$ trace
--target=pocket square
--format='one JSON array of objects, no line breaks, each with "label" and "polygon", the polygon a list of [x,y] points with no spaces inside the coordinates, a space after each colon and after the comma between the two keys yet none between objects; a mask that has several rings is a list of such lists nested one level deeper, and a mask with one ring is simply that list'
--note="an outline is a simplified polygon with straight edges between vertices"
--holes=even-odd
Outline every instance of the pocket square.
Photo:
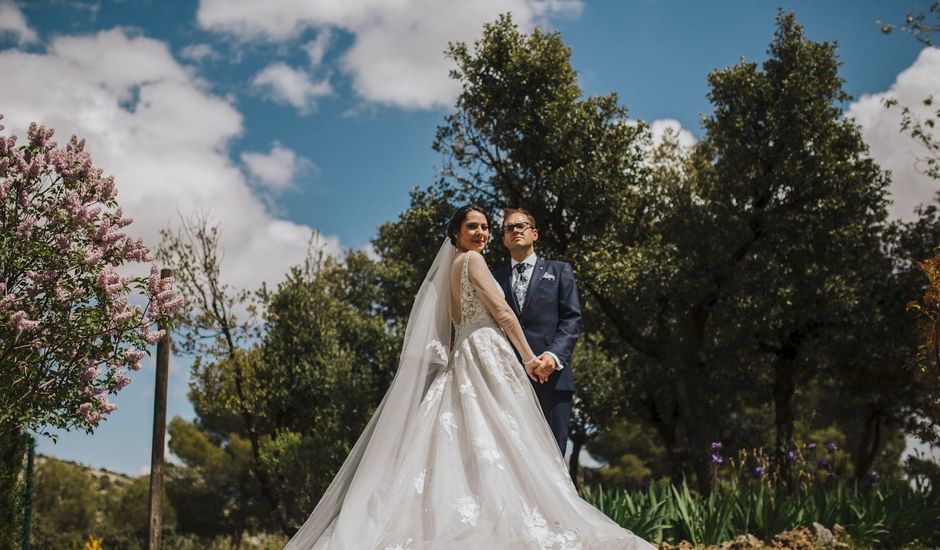
[{"label": "pocket square", "polygon": [[555,280],[556,278],[553,274],[549,273],[545,273],[542,278],[545,280]]}]

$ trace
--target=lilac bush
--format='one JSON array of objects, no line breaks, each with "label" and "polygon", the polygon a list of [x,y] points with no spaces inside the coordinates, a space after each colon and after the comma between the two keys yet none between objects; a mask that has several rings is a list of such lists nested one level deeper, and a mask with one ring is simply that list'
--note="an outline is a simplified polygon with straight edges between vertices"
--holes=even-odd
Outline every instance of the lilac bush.
[{"label": "lilac bush", "polygon": [[[173,289],[171,278],[160,279],[158,266],[152,265],[148,276],[125,277],[117,271],[126,264],[152,261],[146,245],[123,232],[132,222],[117,205],[115,182],[95,167],[83,141],[73,136],[63,149],[51,141],[53,130],[33,124],[28,129],[28,142],[17,146],[17,137],[0,135],[0,377],[0,436],[23,429],[74,428],[90,431],[116,407],[107,397],[130,384],[129,371],[138,370],[147,346],[155,343],[164,335],[153,325],[179,308],[182,300]],[[141,293],[143,308],[130,303],[135,293]]]}]

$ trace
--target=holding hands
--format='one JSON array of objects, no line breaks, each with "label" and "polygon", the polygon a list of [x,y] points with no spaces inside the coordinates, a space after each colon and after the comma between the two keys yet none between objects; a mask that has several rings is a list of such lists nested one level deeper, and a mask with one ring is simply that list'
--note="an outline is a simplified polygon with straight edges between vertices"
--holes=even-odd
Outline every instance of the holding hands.
[{"label": "holding hands", "polygon": [[556,369],[555,360],[550,354],[545,353],[534,357],[524,364],[527,375],[534,381],[544,384],[548,378]]}]

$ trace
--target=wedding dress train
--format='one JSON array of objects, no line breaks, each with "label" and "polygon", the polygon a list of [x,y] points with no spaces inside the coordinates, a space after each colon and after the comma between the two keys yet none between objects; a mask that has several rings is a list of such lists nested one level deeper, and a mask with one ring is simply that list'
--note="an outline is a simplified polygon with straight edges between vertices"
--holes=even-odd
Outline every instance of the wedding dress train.
[{"label": "wedding dress train", "polygon": [[400,420],[381,426],[388,407],[401,373],[327,494],[286,548],[307,550],[374,549],[384,550],[581,549],[652,549],[649,544],[622,528],[578,496],[525,372],[504,332],[518,329],[499,306],[506,303],[481,256],[470,251],[446,264],[455,254],[444,251],[435,262],[439,272],[428,277],[426,285],[436,279],[440,298],[450,303],[455,329],[452,348],[449,353],[441,339],[430,339],[424,346],[429,369],[414,408],[390,412]]}]

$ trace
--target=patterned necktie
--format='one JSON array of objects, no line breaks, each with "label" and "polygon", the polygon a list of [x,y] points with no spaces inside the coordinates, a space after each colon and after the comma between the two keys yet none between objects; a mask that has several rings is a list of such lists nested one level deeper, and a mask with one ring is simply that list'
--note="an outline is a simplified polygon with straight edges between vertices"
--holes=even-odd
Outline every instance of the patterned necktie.
[{"label": "patterned necktie", "polygon": [[525,301],[529,278],[526,273],[526,271],[529,265],[525,263],[519,263],[514,268],[517,272],[514,284],[513,285],[513,292],[520,310],[522,309]]}]

